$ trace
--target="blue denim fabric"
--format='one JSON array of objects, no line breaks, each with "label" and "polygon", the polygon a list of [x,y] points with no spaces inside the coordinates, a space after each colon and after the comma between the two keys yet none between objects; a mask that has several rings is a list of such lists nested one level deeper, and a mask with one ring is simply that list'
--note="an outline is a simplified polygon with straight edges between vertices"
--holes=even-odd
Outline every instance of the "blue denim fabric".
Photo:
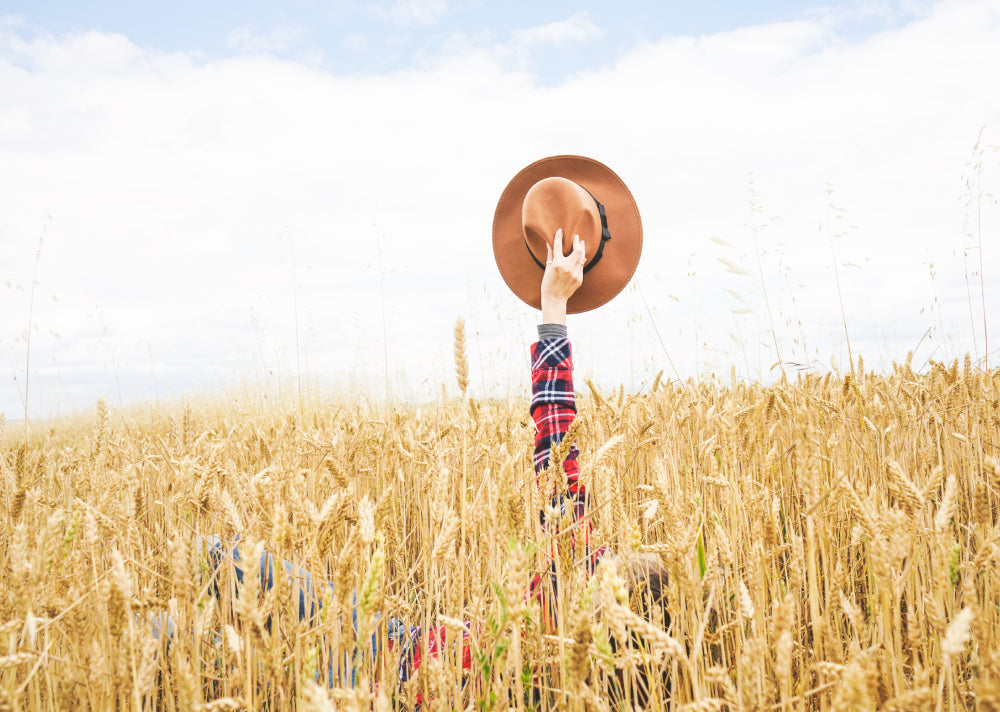
[{"label": "blue denim fabric", "polygon": [[[318,590],[314,588],[313,575],[307,570],[295,567],[290,561],[281,560],[286,574],[298,591],[298,612],[299,620],[309,620],[317,615],[322,606],[322,600],[327,588],[332,596],[334,592],[333,582],[321,581],[315,584]],[[216,536],[204,536],[202,541],[213,577],[224,562],[232,562],[238,588],[243,582],[242,558],[237,546],[233,544],[231,549],[224,546],[222,541]],[[274,585],[276,556],[264,550],[259,561],[260,587],[263,592],[270,591]],[[356,600],[357,592],[355,591],[352,618],[355,630],[358,624]],[[212,580],[213,591],[218,597],[217,580]]]},{"label": "blue denim fabric", "polygon": [[[298,616],[300,621],[310,620],[321,612],[325,592],[335,593],[333,582],[320,580],[307,570],[296,567],[289,561],[280,560],[286,574],[296,588],[298,595]],[[202,536],[201,542],[209,570],[209,587],[214,597],[219,598],[219,572],[224,563],[232,565],[238,591],[244,580],[243,560],[237,545],[224,543],[218,536]],[[261,555],[259,563],[260,588],[263,593],[269,591],[274,587],[277,556],[265,550]],[[388,618],[387,623],[387,636],[405,652],[409,646],[412,632],[400,619]],[[175,634],[175,621],[164,611],[149,618],[154,638],[158,639],[162,636],[172,639]],[[336,663],[331,650],[329,661],[327,685],[333,688]],[[352,619],[354,630],[358,630],[357,590],[352,595],[353,606]],[[374,632],[371,637],[371,653],[374,657],[381,651],[377,636]],[[358,660],[344,661],[351,671],[352,682],[355,677]],[[380,613],[375,611],[375,620],[380,619]],[[320,674],[318,670],[315,681],[319,682]]]}]

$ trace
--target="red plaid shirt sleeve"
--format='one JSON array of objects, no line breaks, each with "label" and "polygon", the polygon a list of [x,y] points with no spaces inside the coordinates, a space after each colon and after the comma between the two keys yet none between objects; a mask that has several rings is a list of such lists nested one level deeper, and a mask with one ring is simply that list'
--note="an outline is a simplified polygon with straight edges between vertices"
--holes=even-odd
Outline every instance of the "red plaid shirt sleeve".
[{"label": "red plaid shirt sleeve", "polygon": [[[540,340],[531,346],[531,366],[532,396],[530,412],[536,427],[534,465],[536,472],[540,474],[548,465],[551,448],[562,440],[576,416],[576,410],[572,371],[573,367],[571,346],[567,337]],[[585,487],[578,481],[579,471],[577,460],[579,451],[574,443],[563,464],[567,479],[567,489],[571,494],[581,498],[585,495]]]}]

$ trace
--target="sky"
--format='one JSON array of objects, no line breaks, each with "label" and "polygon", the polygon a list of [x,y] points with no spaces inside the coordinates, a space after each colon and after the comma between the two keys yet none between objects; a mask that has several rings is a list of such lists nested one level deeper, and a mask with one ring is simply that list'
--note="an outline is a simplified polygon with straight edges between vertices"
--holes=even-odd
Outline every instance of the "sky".
[{"label": "sky", "polygon": [[354,397],[412,403],[456,392],[451,333],[459,317],[467,323],[472,396],[505,397],[527,392],[527,352],[539,315],[508,293],[493,263],[490,230],[497,198],[514,173],[538,158],[566,153],[592,156],[618,172],[636,197],[645,227],[642,261],[628,289],[599,310],[569,317],[579,381],[640,391],[656,377],[764,380],[848,368],[848,356],[863,357],[868,370],[888,371],[912,351],[914,368],[970,355],[981,368],[1000,366],[1000,336],[988,330],[1000,296],[991,279],[1000,267],[1000,151],[1000,3],[975,0],[932,2],[499,3],[431,0],[169,3],[6,1],[0,9],[0,405],[8,422],[90,411],[100,397],[116,408],[181,402],[213,393],[265,401]]}]

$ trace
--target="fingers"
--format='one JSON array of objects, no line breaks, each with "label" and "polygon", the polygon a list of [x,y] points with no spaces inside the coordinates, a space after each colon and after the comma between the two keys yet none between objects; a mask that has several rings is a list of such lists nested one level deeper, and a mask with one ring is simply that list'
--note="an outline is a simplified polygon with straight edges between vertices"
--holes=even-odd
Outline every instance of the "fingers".
[{"label": "fingers", "polygon": [[[544,319],[547,307],[561,304],[562,313],[561,320],[553,323],[563,323],[565,318],[565,306],[568,300],[582,284],[585,259],[585,244],[578,234],[573,236],[572,249],[569,254],[564,254],[564,229],[558,229],[555,233],[551,244],[546,246],[547,264],[544,271],[541,287],[541,298]],[[550,313],[549,317],[553,318],[557,316]]]},{"label": "fingers", "polygon": [[586,261],[586,248],[585,241],[579,238],[579,234],[573,235],[573,248],[569,255],[564,254],[563,248],[564,238],[563,231],[560,227],[556,232],[551,246],[547,245],[547,264],[554,264],[559,268],[567,271],[575,277],[577,281],[582,280],[583,271]]},{"label": "fingers", "polygon": [[563,231],[560,227],[556,232],[554,237],[552,250],[553,258],[561,258],[564,256],[563,245]]},{"label": "fingers", "polygon": [[547,249],[547,261],[564,261],[570,264],[581,261],[585,261],[585,256],[586,252],[585,241],[581,240],[578,234],[574,235],[573,240],[573,248],[569,255],[566,255],[563,248],[564,240],[563,230],[561,228],[556,231],[552,246],[546,245]]}]

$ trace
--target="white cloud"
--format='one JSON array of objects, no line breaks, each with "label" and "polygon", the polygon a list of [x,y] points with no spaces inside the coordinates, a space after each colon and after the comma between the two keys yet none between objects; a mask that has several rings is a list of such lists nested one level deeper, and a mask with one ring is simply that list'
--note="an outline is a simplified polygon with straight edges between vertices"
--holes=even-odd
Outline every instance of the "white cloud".
[{"label": "white cloud", "polygon": [[[86,72],[111,74],[132,70],[150,60],[153,55],[143,52],[122,35],[92,31],[70,34],[58,39],[45,36],[36,36],[29,40],[23,39],[14,31],[0,31],[0,45],[10,66],[26,68],[35,73],[57,77],[62,81],[70,81]],[[81,56],[86,57],[86,65],[80,65],[77,61]]]},{"label": "white cloud", "polygon": [[[1000,70],[1000,9],[988,2],[945,2],[919,20],[855,43],[838,38],[823,21],[764,26],[699,38],[674,38],[636,48],[608,69],[542,88],[527,74],[507,71],[488,51],[472,49],[423,69],[371,77],[340,77],[294,62],[259,56],[208,62],[147,51],[119,36],[96,34],[25,41],[14,32],[0,33],[0,278],[30,286],[38,237],[45,230],[32,323],[32,401],[45,407],[91,405],[96,397],[171,391],[228,382],[239,374],[308,374],[384,391],[383,328],[388,335],[392,387],[435,394],[447,379],[450,329],[459,313],[468,318],[475,387],[523,393],[524,346],[536,315],[509,296],[494,267],[489,236],[495,200],[514,172],[539,156],[584,153],[610,164],[633,189],[644,218],[645,251],[635,284],[607,307],[571,321],[582,376],[634,385],[666,364],[652,320],[683,375],[714,369],[754,377],[771,374],[770,320],[762,298],[750,219],[761,228],[757,237],[783,359],[802,362],[845,353],[830,243],[833,234],[839,262],[841,289],[853,346],[870,366],[904,357],[930,326],[915,362],[983,349],[978,277],[966,283],[963,251],[976,243],[963,235],[962,177],[980,126],[987,121],[986,144],[998,143],[1000,96],[990,90]],[[16,413],[23,382],[29,292],[0,286],[0,346],[9,376],[0,386],[0,412]],[[1000,262],[988,239],[1000,226],[996,205],[985,202],[983,230],[987,317],[1000,310],[1000,292],[990,288]],[[983,189],[998,192],[1000,155],[983,155]],[[751,210],[747,173],[753,172],[757,212]],[[727,271],[726,263],[745,267],[750,277]]]},{"label": "white cloud", "polygon": [[282,25],[262,31],[253,26],[248,25],[234,29],[227,35],[227,45],[231,48],[247,53],[280,53],[290,48],[304,35],[303,27],[292,25]]},{"label": "white cloud", "polygon": [[593,41],[603,36],[603,31],[591,20],[587,11],[579,11],[566,20],[555,22],[514,31],[511,35],[511,41],[515,46],[524,47],[543,45],[563,46],[567,44]]}]

